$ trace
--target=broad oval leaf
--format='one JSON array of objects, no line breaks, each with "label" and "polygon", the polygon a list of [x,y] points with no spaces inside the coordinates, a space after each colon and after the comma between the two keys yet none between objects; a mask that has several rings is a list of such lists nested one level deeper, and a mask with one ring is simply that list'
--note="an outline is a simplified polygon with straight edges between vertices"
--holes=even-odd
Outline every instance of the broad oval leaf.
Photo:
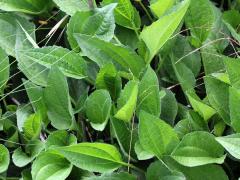
[{"label": "broad oval leaf", "polygon": [[126,47],[121,46],[113,44],[112,43],[103,41],[98,38],[86,35],[80,34],[75,34],[75,38],[84,54],[85,55],[95,62],[102,68],[105,64],[109,64],[111,62],[121,67],[120,70],[123,69],[126,71],[130,72],[137,77],[139,77],[142,72],[145,65],[144,60],[139,56],[132,50]]},{"label": "broad oval leaf", "polygon": [[190,0],[185,0],[179,4],[172,12],[164,16],[149,26],[145,27],[141,33],[140,36],[145,43],[148,48],[149,52],[149,56],[146,60],[147,64],[148,62],[149,64],[153,57],[157,54],[160,49],[166,42],[174,32],[179,25],[187,10],[190,3]]},{"label": "broad oval leaf", "polygon": [[47,179],[52,180],[56,179],[61,180],[65,180],[68,176],[70,173],[72,169],[72,165],[64,158],[61,155],[49,152],[42,152],[33,163],[31,171],[32,177],[35,180],[45,180]]},{"label": "broad oval leaf", "polygon": [[161,156],[163,155],[170,154],[177,144],[178,144],[179,140],[177,135],[173,128],[169,125],[157,117],[143,111],[140,112],[139,121],[139,139],[140,143],[144,150],[148,151],[148,152],[152,153],[159,158],[163,157]]},{"label": "broad oval leaf", "polygon": [[60,130],[65,129],[69,129],[71,126],[74,120],[73,110],[71,105],[70,98],[67,81],[64,75],[58,68],[54,67],[53,67],[49,73],[48,82],[47,86],[44,91],[44,97],[47,108],[47,114],[49,119],[54,127]]},{"label": "broad oval leaf", "polygon": [[229,79],[231,83],[232,86],[238,89],[240,89],[240,70],[239,72],[240,66],[240,58],[235,59],[231,58],[225,58],[224,61],[228,75],[229,75]]},{"label": "broad oval leaf", "polygon": [[229,87],[229,107],[230,111],[231,125],[236,132],[240,132],[240,114],[239,110],[240,96],[240,90],[233,87]]},{"label": "broad oval leaf", "polygon": [[45,12],[50,6],[52,2],[50,1],[52,0],[43,0],[45,1],[33,0],[0,0],[0,9],[4,10],[5,11],[14,11],[26,13],[31,14],[40,14]]},{"label": "broad oval leaf", "polygon": [[144,110],[144,111],[149,113],[158,117],[160,114],[160,102],[159,87],[159,83],[158,78],[156,74],[153,69],[149,66],[147,70],[141,80],[139,84],[139,90],[137,108],[137,112],[141,111],[139,110]]},{"label": "broad oval leaf", "polygon": [[9,166],[10,158],[8,149],[4,146],[5,145],[0,144],[0,173],[1,173],[7,170],[8,166]]},{"label": "broad oval leaf", "polygon": [[228,136],[218,137],[214,138],[232,155],[232,156],[238,159],[240,159],[240,135],[238,132],[237,134],[228,135]]},{"label": "broad oval leaf", "polygon": [[121,93],[119,98],[117,102],[118,110],[114,116],[116,118],[125,121],[130,121],[134,113],[136,107],[138,92],[138,82],[134,81],[129,81],[125,86]]},{"label": "broad oval leaf", "polygon": [[149,6],[152,12],[159,18],[163,15],[175,4],[176,0],[151,0],[150,2],[150,6]]},{"label": "broad oval leaf", "polygon": [[40,114],[36,113],[31,115],[26,119],[26,121],[24,123],[23,130],[25,137],[30,140],[33,139],[38,138],[40,134],[41,130],[41,118]]},{"label": "broad oval leaf", "polygon": [[189,134],[185,135],[180,143],[175,149],[170,156],[174,159],[179,163],[185,166],[192,167],[197,166],[214,163],[221,164],[223,163],[225,158],[224,151],[224,150],[219,143],[215,140],[213,135],[207,132],[201,131],[196,131],[198,132],[187,133]]},{"label": "broad oval leaf", "polygon": [[67,159],[74,165],[82,169],[90,171],[99,172],[111,172],[115,170],[121,166],[122,165],[127,165],[123,162],[122,161],[121,156],[117,149],[113,146],[108,144],[100,143],[80,143],[78,144],[65,147],[56,148],[57,152],[58,151]]},{"label": "broad oval leaf", "polygon": [[9,59],[7,55],[1,47],[0,50],[0,94],[1,96],[3,89],[4,91],[5,86],[7,83],[9,78],[10,72],[10,68]]},{"label": "broad oval leaf", "polygon": [[107,123],[110,116],[110,114],[112,103],[110,95],[108,91],[106,90],[96,90],[89,96],[86,102],[86,114],[90,122],[92,127],[96,130],[101,131],[103,131]]}]

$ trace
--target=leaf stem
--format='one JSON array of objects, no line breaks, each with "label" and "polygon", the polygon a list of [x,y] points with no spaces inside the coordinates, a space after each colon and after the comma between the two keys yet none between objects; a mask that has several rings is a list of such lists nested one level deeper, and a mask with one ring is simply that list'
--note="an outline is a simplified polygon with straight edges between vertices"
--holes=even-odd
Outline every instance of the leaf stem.
[{"label": "leaf stem", "polygon": [[141,0],[136,0],[136,2],[138,2],[148,17],[151,22],[155,22],[154,21],[150,14],[144,5]]}]

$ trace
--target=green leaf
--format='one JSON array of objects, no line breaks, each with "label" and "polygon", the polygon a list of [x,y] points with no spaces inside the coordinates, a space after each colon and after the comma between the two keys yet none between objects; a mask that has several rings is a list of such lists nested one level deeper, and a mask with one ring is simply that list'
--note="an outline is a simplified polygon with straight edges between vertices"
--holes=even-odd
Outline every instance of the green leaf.
[{"label": "green leaf", "polygon": [[214,11],[211,2],[208,0],[200,0],[196,1],[191,1],[188,12],[186,15],[186,24],[189,29],[190,27],[191,34],[193,38],[194,38],[200,43],[204,42],[208,37],[212,29],[215,20]]},{"label": "green leaf", "polygon": [[211,180],[215,179],[222,180],[228,180],[228,176],[227,175],[221,166],[213,164],[206,165],[194,167],[190,167],[182,166],[172,159],[168,157],[167,157],[163,159],[165,160],[164,161],[171,170],[173,170],[178,171],[183,173],[187,180],[203,180],[201,179],[207,180]]},{"label": "green leaf", "polygon": [[85,11],[89,10],[89,8],[88,1],[86,0],[53,0],[59,7],[59,8],[67,14],[72,16],[73,15],[78,11]]},{"label": "green leaf", "polygon": [[33,163],[31,172],[33,180],[41,180],[52,179],[65,180],[68,176],[70,173],[72,169],[72,165],[66,159],[59,155],[54,153],[48,152],[43,152],[45,153],[41,153]]},{"label": "green leaf", "polygon": [[175,4],[176,0],[151,0],[150,2],[150,6],[149,6],[152,12],[159,18],[163,15]]},{"label": "green leaf", "polygon": [[210,76],[206,76],[204,79],[205,84],[206,88],[207,94],[208,99],[213,108],[216,109],[216,110],[226,123],[230,125],[230,121],[229,102],[229,85],[215,78]]},{"label": "green leaf", "polygon": [[47,111],[46,106],[44,101],[43,92],[43,88],[39,86],[36,85],[30,81],[25,81],[24,79],[23,83],[29,99],[32,106],[36,114],[37,111],[41,116],[42,121],[47,124],[48,122],[47,115]]},{"label": "green leaf", "polygon": [[52,2],[49,0],[42,1],[36,0],[17,0],[19,1],[13,0],[0,0],[0,9],[6,11],[14,11],[26,13],[31,14],[40,14],[45,12],[50,6]]},{"label": "green leaf", "polygon": [[[179,25],[187,10],[190,3],[190,0],[185,0],[179,4],[172,12],[161,18],[157,21],[153,23],[149,26],[144,28],[140,35],[140,36],[147,46],[150,53],[148,59],[145,60],[149,64],[152,59],[159,51],[160,49],[167,41],[174,32]],[[158,30],[160,29],[161,31]]]},{"label": "green leaf", "polygon": [[122,83],[121,78],[118,73],[116,69],[113,64],[108,64],[101,68],[100,70],[98,74],[97,73],[96,84],[96,88],[99,89],[107,89],[109,92],[113,100],[117,100],[118,96],[119,97],[122,87]]},{"label": "green leaf", "polygon": [[46,141],[45,146],[46,150],[50,149],[51,148],[57,147],[66,146],[74,144],[77,144],[77,139],[74,135],[67,132],[63,130],[57,130],[59,131],[54,131],[53,133],[49,135]]},{"label": "green leaf", "polygon": [[208,121],[210,117],[211,118],[216,112],[215,109],[214,109],[200,100],[200,98],[194,93],[195,94],[188,92],[186,93],[191,105],[195,111],[199,113],[201,116],[202,117],[203,117],[205,121]]},{"label": "green leaf", "polygon": [[26,37],[26,36],[21,27],[21,26],[29,33],[34,40],[35,38],[35,33],[32,33],[35,31],[35,27],[33,23],[30,22],[26,19],[20,16],[14,14],[6,13],[0,13],[0,33],[1,31],[0,40],[0,46],[7,54],[15,57],[16,53],[17,52],[23,50],[29,50],[29,48],[33,48],[31,44]]},{"label": "green leaf", "polygon": [[116,138],[119,145],[125,157],[129,157],[129,150],[131,150],[130,153],[131,158],[136,158],[136,155],[133,148],[132,148],[136,142],[138,138],[137,128],[134,128],[134,129],[131,134],[131,130],[129,127],[129,123],[119,120],[115,118],[111,117],[110,121],[111,125],[112,131],[111,131],[114,137]]},{"label": "green leaf", "polygon": [[230,113],[231,125],[236,132],[240,132],[240,114],[239,110],[240,96],[240,90],[233,87],[229,87],[229,107]]},{"label": "green leaf", "polygon": [[102,131],[104,130],[110,116],[110,114],[112,103],[110,95],[108,91],[104,90],[96,90],[89,96],[86,102],[86,114],[91,124],[91,125],[95,130]]},{"label": "green leaf", "polygon": [[69,129],[74,121],[73,110],[71,105],[69,93],[67,81],[65,77],[61,71],[58,68],[54,67],[50,71],[48,79],[48,84],[44,91],[44,97],[47,108],[47,111],[48,117],[54,127],[60,130],[65,129]]},{"label": "green leaf", "polygon": [[221,146],[214,138],[214,136],[207,132],[199,131],[195,132],[193,132],[186,135],[185,135],[180,143],[172,153],[171,156],[174,159],[179,163],[185,166],[191,167],[200,166],[202,165],[214,163],[221,164],[224,162],[225,157],[224,153],[224,149]]},{"label": "green leaf", "polygon": [[138,160],[145,160],[153,158],[154,156],[153,154],[148,152],[149,151],[144,150],[142,146],[139,141],[139,139],[135,144],[134,148],[137,155]]},{"label": "green leaf", "polygon": [[134,113],[136,107],[138,92],[138,82],[134,81],[129,81],[125,86],[121,93],[119,98],[117,102],[118,111],[117,112],[114,116],[116,118],[125,121],[129,122],[131,119]]},{"label": "green leaf", "polygon": [[167,89],[162,89],[160,93],[161,99],[161,111],[160,118],[162,119],[171,125],[173,125],[176,117],[177,115],[178,109],[178,105],[175,97],[175,93],[174,95],[173,92]]},{"label": "green leaf", "polygon": [[111,172],[115,170],[121,166],[126,164],[121,160],[121,156],[120,154],[114,146],[108,144],[100,143],[80,143],[78,144],[65,147],[56,148],[57,152],[58,151],[74,165],[82,169],[90,171],[99,172]]},{"label": "green leaf", "polygon": [[[45,47],[41,48],[31,49],[27,51],[20,52],[19,51],[17,60],[20,65],[20,67],[29,67],[29,64],[36,64],[40,65],[40,69],[25,70],[24,68],[20,68],[23,72],[29,79],[37,84],[42,85],[46,85],[46,77],[49,71],[53,65],[57,66],[66,76],[78,79],[82,79],[82,78],[86,77],[87,67],[85,60],[78,54],[61,47],[55,46],[51,46],[49,47]],[[44,74],[45,76],[42,81],[44,82],[40,83],[36,80],[38,76]]]},{"label": "green leaf", "polygon": [[10,68],[9,59],[7,55],[1,47],[0,49],[0,70],[1,68],[0,75],[0,95],[1,95],[9,79],[10,72]]},{"label": "green leaf", "polygon": [[118,70],[120,69],[120,70],[124,69],[126,71],[130,71],[134,76],[139,77],[145,66],[144,60],[134,52],[134,51],[122,46],[111,44],[113,43],[107,42],[106,42],[95,37],[93,37],[81,34],[75,34],[75,37],[80,47],[85,55],[95,62],[102,68],[105,64],[109,64],[111,62],[117,65],[117,67],[120,66]]},{"label": "green leaf", "polygon": [[141,80],[139,84],[139,91],[137,107],[137,113],[141,111],[142,110],[158,117],[160,114],[160,104],[159,85],[158,78],[156,74],[153,69],[149,66],[147,70]]},{"label": "green leaf", "polygon": [[153,163],[151,163],[147,170],[146,179],[149,180],[157,179],[166,180],[184,180],[186,179],[184,175],[184,174],[180,173],[182,172],[174,171],[170,170],[170,168],[166,166],[167,165],[160,161],[156,161]]},{"label": "green leaf", "polygon": [[38,138],[40,134],[41,130],[41,116],[37,113],[30,115],[26,120],[24,123],[23,130],[25,137],[30,140],[33,139]]},{"label": "green leaf", "polygon": [[122,179],[131,180],[136,180],[136,177],[134,175],[126,173],[127,172],[120,172],[118,173],[104,174],[100,176],[95,176],[84,178],[84,180],[100,180],[98,179],[103,180],[113,180],[111,179],[118,180],[124,180]]},{"label": "green leaf", "polygon": [[131,29],[136,31],[136,30],[140,28],[141,22],[141,20],[138,12],[133,5],[132,5],[130,0],[104,0],[102,4],[118,3],[117,7],[115,8],[114,15],[115,20],[118,25]]},{"label": "green leaf", "polygon": [[224,61],[228,75],[229,75],[230,82],[232,86],[238,89],[240,89],[240,70],[239,72],[240,64],[240,59],[227,58],[225,59],[224,60]]},{"label": "green leaf", "polygon": [[143,111],[141,111],[139,116],[140,120],[139,125],[139,137],[140,143],[144,150],[148,151],[148,152],[152,153],[159,158],[161,158],[163,154],[164,155],[169,154],[178,143],[179,141],[177,135],[172,127],[157,117],[147,113]]},{"label": "green leaf", "polygon": [[32,109],[31,105],[22,105],[18,106],[16,113],[17,121],[17,126],[20,132],[24,131],[23,130],[23,127],[25,122],[27,119],[32,113]]},{"label": "green leaf", "polygon": [[234,134],[226,136],[221,137],[217,137],[215,138],[229,153],[234,157],[238,159],[240,159],[240,134],[238,133],[239,134]]},{"label": "green leaf", "polygon": [[[78,45],[73,35],[76,33],[84,34],[98,37],[98,38],[106,41],[110,41],[113,38],[114,34],[115,26],[115,22],[113,13],[114,9],[116,6],[116,4],[110,4],[110,5],[100,8],[95,9],[95,11],[84,11],[76,12],[71,18],[69,22],[67,31],[68,39],[70,43],[73,50],[75,50],[78,46]],[[79,19],[81,19],[81,23],[79,23]]]},{"label": "green leaf", "polygon": [[8,150],[4,145],[0,144],[0,173],[1,173],[7,170],[9,165],[10,159],[9,152]]},{"label": "green leaf", "polygon": [[14,151],[12,157],[13,163],[18,167],[23,167],[27,165],[35,159],[40,153],[44,148],[44,143],[39,140],[32,140],[34,141],[29,141],[27,145],[24,147],[25,151],[20,147],[15,150]]}]

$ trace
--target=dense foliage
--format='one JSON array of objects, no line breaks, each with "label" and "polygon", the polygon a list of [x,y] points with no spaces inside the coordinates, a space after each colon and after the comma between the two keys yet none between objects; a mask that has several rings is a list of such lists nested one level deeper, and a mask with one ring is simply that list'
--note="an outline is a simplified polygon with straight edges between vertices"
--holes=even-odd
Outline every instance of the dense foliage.
[{"label": "dense foliage", "polygon": [[112,0],[95,1],[89,0],[0,0],[0,149],[0,179],[46,180],[83,179],[117,179],[178,180],[182,179],[193,180],[219,180],[236,179],[240,177],[240,61],[239,57],[240,43],[240,1],[181,0],[152,0],[148,1]]}]

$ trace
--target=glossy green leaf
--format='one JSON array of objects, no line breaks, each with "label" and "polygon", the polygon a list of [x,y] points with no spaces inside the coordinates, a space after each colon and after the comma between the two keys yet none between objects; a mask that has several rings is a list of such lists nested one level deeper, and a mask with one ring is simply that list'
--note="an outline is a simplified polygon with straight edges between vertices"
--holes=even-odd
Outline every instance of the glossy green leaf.
[{"label": "glossy green leaf", "polygon": [[1,173],[7,170],[8,166],[9,166],[10,158],[8,149],[4,146],[5,145],[0,144],[0,173]]},{"label": "glossy green leaf", "polygon": [[144,150],[142,146],[139,141],[139,139],[135,144],[134,148],[137,155],[138,160],[145,160],[153,158],[154,156],[153,154],[148,152],[149,151]]},{"label": "glossy green leaf", "polygon": [[30,139],[34,139],[39,137],[41,130],[41,116],[37,113],[35,114],[33,114],[28,117],[24,123],[23,127],[23,131],[26,138],[30,140]]},{"label": "glossy green leaf", "polygon": [[78,11],[85,11],[89,10],[89,8],[88,1],[86,0],[53,0],[58,6],[59,8],[67,14],[72,16],[73,15]]},{"label": "glossy green leaf", "polygon": [[32,113],[32,107],[29,105],[20,105],[22,106],[18,106],[16,113],[17,122],[17,126],[20,132],[24,131],[23,130],[23,127],[25,122],[27,119]]},{"label": "glossy green leaf", "polygon": [[118,110],[114,116],[116,118],[125,121],[130,121],[134,113],[136,107],[138,92],[139,87],[138,86],[138,82],[134,81],[129,81],[125,86],[121,93],[119,98],[117,102],[117,104]]},{"label": "glossy green leaf", "polygon": [[72,165],[64,158],[58,154],[53,153],[49,152],[43,152],[45,153],[41,153],[33,163],[31,171],[32,177],[33,179],[38,180],[54,179],[63,180],[67,178],[70,173],[72,169]]},{"label": "glossy green leaf", "polygon": [[231,122],[231,125],[236,132],[240,132],[240,114],[239,110],[240,96],[240,90],[233,87],[229,87],[229,106]]},{"label": "glossy green leaf", "polygon": [[87,35],[79,34],[75,34],[75,37],[80,47],[84,54],[85,55],[95,62],[101,67],[111,62],[117,65],[118,65],[121,70],[123,69],[132,73],[137,77],[142,73],[143,69],[145,66],[144,60],[133,51],[126,47],[121,46],[119,45],[115,45],[109,42],[106,42],[95,37],[92,37]]},{"label": "glossy green leaf", "polygon": [[150,8],[153,13],[159,18],[163,15],[175,4],[176,0],[151,0],[150,3]]},{"label": "glossy green leaf", "polygon": [[234,157],[238,159],[240,159],[240,150],[239,152],[240,146],[240,134],[234,134],[230,135],[221,137],[217,137],[215,138],[229,153]]},{"label": "glossy green leaf", "polygon": [[42,1],[36,0],[4,0],[0,0],[0,9],[1,9],[5,11],[14,11],[26,13],[33,14],[40,14],[45,12],[50,6],[52,2],[49,0]]},{"label": "glossy green leaf", "polygon": [[157,179],[166,180],[184,180],[186,179],[184,175],[180,172],[170,170],[170,168],[166,166],[167,165],[160,161],[156,161],[153,163],[151,163],[147,170],[146,179],[149,180]]},{"label": "glossy green leaf", "polygon": [[238,89],[240,89],[240,70],[239,72],[240,64],[240,59],[226,58],[224,62],[226,67],[227,72],[229,76],[230,82],[232,86]]},{"label": "glossy green leaf", "polygon": [[144,149],[149,152],[152,153],[159,158],[161,158],[163,154],[164,155],[169,154],[178,143],[179,141],[176,133],[172,127],[157,117],[147,113],[143,111],[140,112],[139,133],[139,137],[140,143],[143,148]]},{"label": "glossy green leaf", "polygon": [[[94,12],[90,11],[84,11],[76,12],[71,18],[69,22],[67,32],[69,41],[73,50],[75,50],[78,46],[78,45],[74,37],[74,34],[77,33],[89,35],[98,37],[99,38],[106,41],[110,41],[113,38],[114,34],[115,26],[115,22],[113,13],[116,6],[116,4],[111,4],[102,8],[97,8]],[[79,23],[79,19],[81,19],[81,23]]]},{"label": "glossy green leaf", "polygon": [[79,144],[63,147],[56,148],[57,152],[58,151],[67,159],[74,165],[82,169],[90,171],[99,172],[111,172],[118,168],[122,165],[126,164],[121,160],[121,156],[117,149],[113,146],[108,144],[100,143],[79,143]]},{"label": "glossy green leaf", "polygon": [[174,159],[179,163],[185,166],[192,167],[208,164],[214,163],[221,164],[224,162],[225,157],[224,153],[224,149],[221,146],[214,138],[214,136],[207,132],[199,131],[195,132],[193,132],[186,135],[185,135],[180,143],[172,153],[171,156]]},{"label": "glossy green leaf", "polygon": [[[166,42],[174,32],[179,25],[187,10],[190,3],[190,0],[185,0],[178,5],[175,10],[165,16],[161,18],[157,21],[153,23],[149,26],[144,28],[140,35],[140,36],[147,46],[150,53],[149,57],[146,60],[147,63],[151,63],[150,62],[154,56],[158,53],[160,49]],[[151,36],[148,35],[152,34],[151,35]],[[160,29],[161,31],[158,30]]]},{"label": "glossy green leaf", "polygon": [[148,68],[141,80],[139,84],[139,91],[137,107],[137,112],[141,111],[139,110],[144,110],[144,111],[149,113],[158,117],[160,114],[160,104],[159,85],[158,78],[156,74],[151,67],[148,67]]},{"label": "glossy green leaf", "polygon": [[77,143],[77,139],[74,135],[67,132],[63,130],[57,130],[59,131],[54,131],[53,133],[49,135],[46,141],[45,146],[46,149],[57,147],[66,146],[70,145],[75,144]]},{"label": "glossy green leaf", "polygon": [[61,130],[64,129],[69,129],[74,121],[73,110],[71,105],[69,93],[67,81],[65,77],[61,71],[58,68],[54,67],[50,71],[48,79],[48,84],[44,91],[44,97],[47,108],[47,111],[48,117],[54,127]]},{"label": "glossy green leaf", "polygon": [[110,114],[112,103],[110,95],[108,91],[104,90],[96,90],[89,96],[86,102],[86,114],[91,124],[91,125],[95,130],[102,131],[104,130],[110,116]]}]

